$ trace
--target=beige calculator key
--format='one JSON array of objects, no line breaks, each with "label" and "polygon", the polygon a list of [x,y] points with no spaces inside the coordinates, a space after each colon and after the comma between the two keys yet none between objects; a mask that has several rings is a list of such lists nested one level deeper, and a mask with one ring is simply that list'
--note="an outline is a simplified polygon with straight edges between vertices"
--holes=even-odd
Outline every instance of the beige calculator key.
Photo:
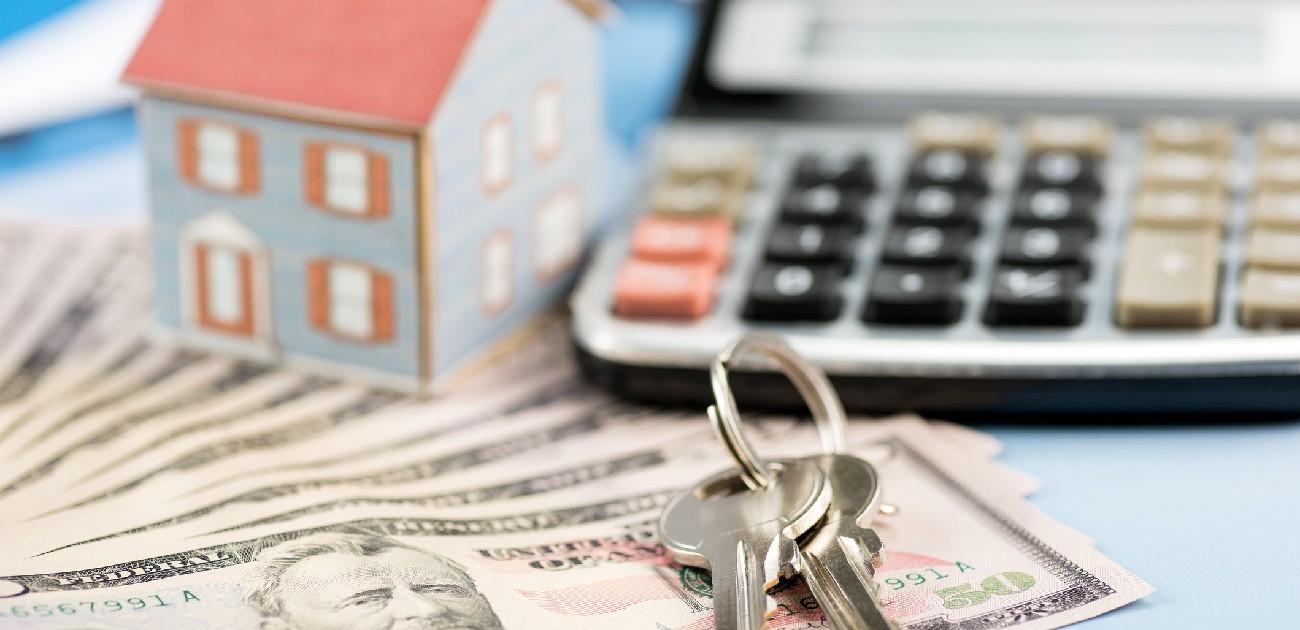
[{"label": "beige calculator key", "polygon": [[739,189],[747,188],[752,181],[757,163],[757,152],[755,147],[747,143],[738,142],[680,139],[669,143],[664,154],[663,167],[668,178],[683,183],[689,183],[704,179],[715,179],[727,186]]},{"label": "beige calculator key", "polygon": [[1280,271],[1255,268],[1248,268],[1243,277],[1240,304],[1241,325],[1252,328],[1285,328],[1300,327],[1300,273],[1293,271]]},{"label": "beige calculator key", "polygon": [[659,214],[684,217],[717,215],[734,218],[738,215],[744,193],[715,179],[702,178],[684,182],[669,179],[661,182],[652,190],[649,203],[651,212]]},{"label": "beige calculator key", "polygon": [[1251,230],[1247,243],[1246,254],[1248,265],[1300,271],[1300,230],[1283,230],[1267,227],[1257,227]]},{"label": "beige calculator key", "polygon": [[1116,299],[1118,325],[1125,327],[1206,327],[1214,323],[1215,316],[1220,250],[1220,239],[1218,230],[1162,229],[1137,227],[1130,232],[1122,261]]},{"label": "beige calculator key", "polygon": [[1204,153],[1220,157],[1224,157],[1231,153],[1235,142],[1237,131],[1235,125],[1230,121],[1223,119],[1203,119],[1179,117],[1160,117],[1147,122],[1144,129],[1144,135],[1148,150],[1186,151]]},{"label": "beige calculator key", "polygon": [[1187,189],[1156,190],[1144,190],[1135,197],[1133,212],[1133,222],[1139,225],[1155,227],[1177,227],[1219,229],[1223,224],[1226,208],[1226,202],[1223,194]]},{"label": "beige calculator key", "polygon": [[1109,152],[1114,126],[1108,121],[1094,116],[1035,116],[1026,120],[1024,124],[1025,144],[1031,152],[1058,150],[1087,154],[1103,157]]},{"label": "beige calculator key", "polygon": [[1261,155],[1274,156],[1280,156],[1300,154],[1300,120],[1272,120],[1261,124],[1256,132],[1256,141]]},{"label": "beige calculator key", "polygon": [[1287,192],[1300,192],[1300,154],[1288,156],[1261,157],[1256,169],[1256,189],[1262,191]]},{"label": "beige calculator key", "polygon": [[914,145],[917,149],[924,150],[940,148],[953,148],[971,151],[987,155],[995,152],[1001,133],[1001,123],[996,117],[976,114],[956,114],[928,112],[919,115],[911,120],[910,129]]},{"label": "beige calculator key", "polygon": [[1143,161],[1141,173],[1141,185],[1147,189],[1192,189],[1223,194],[1227,175],[1226,167],[1222,159],[1206,154],[1181,151],[1179,152],[1161,152],[1149,153]]},{"label": "beige calculator key", "polygon": [[1254,225],[1300,230],[1300,192],[1291,192],[1285,193],[1265,191],[1257,194],[1252,203],[1251,214],[1251,220]]}]

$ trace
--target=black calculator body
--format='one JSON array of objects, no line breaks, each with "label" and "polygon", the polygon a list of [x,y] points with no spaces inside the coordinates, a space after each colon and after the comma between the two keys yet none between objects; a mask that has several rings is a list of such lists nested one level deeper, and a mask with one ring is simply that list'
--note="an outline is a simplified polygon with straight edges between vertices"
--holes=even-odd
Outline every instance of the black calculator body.
[{"label": "black calculator body", "polygon": [[[1168,47],[1112,82],[1104,54],[1091,65],[1067,58],[1092,52],[1091,38],[1123,47],[1126,37],[1152,41],[1139,27],[1079,2],[1079,19],[966,16],[958,3],[945,20],[914,8],[864,9],[851,2],[808,3],[778,0],[722,0],[709,3],[678,112],[656,135],[631,225],[602,241],[571,300],[575,346],[590,379],[631,397],[665,404],[709,401],[708,363],[722,346],[747,328],[776,332],[829,373],[848,408],[861,411],[1144,413],[1290,412],[1300,409],[1300,112],[1287,84],[1265,77],[1236,91],[1195,82],[1197,56],[1177,43],[1223,20],[1211,8],[1162,29]],[[1074,37],[1042,52],[1048,63],[1010,65],[996,54],[981,62],[957,48],[917,61],[916,41],[942,42],[954,28],[975,43],[1002,42],[999,54],[1043,49],[1042,31],[1069,27]],[[777,374],[758,366],[733,376],[733,385],[750,404],[786,407],[798,398]],[[937,85],[899,73],[935,67]],[[981,75],[998,79],[984,92],[977,85]],[[1204,79],[1223,69],[1203,63]],[[1052,62],[1079,78],[1053,74]],[[1183,77],[1168,57],[1187,62]]]}]

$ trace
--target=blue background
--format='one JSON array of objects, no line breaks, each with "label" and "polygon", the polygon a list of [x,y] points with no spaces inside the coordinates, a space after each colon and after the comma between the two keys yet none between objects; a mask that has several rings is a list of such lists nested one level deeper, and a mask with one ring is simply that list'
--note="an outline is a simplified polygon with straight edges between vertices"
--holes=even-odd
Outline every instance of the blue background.
[{"label": "blue background", "polygon": [[[1096,539],[1099,549],[1159,589],[1144,601],[1082,624],[1089,629],[1300,627],[1300,446],[1300,424],[1293,422],[1256,424],[1225,416],[1220,424],[1128,426],[1107,422],[1096,426],[980,425],[1006,445],[1000,461],[1040,478],[1044,484],[1032,500],[1048,514]],[[625,0],[619,3],[623,16],[606,29],[607,108],[611,132],[629,152],[642,132],[669,109],[690,40],[695,16],[686,6],[665,0]],[[15,136],[0,137],[0,180],[19,177],[37,167],[134,140],[134,124],[128,111],[122,110]],[[0,39],[76,3],[70,0],[7,2],[0,14]]]}]

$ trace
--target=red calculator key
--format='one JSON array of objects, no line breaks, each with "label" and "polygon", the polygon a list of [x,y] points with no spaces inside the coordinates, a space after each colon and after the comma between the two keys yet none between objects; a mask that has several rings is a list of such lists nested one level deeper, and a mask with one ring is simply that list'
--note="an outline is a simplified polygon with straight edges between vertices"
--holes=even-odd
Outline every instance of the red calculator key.
[{"label": "red calculator key", "polygon": [[667,263],[630,259],[623,264],[616,281],[614,310],[618,316],[632,318],[655,318],[696,319],[705,315],[711,310],[717,279],[715,268],[708,262],[680,263]]},{"label": "red calculator key", "polygon": [[639,220],[632,236],[631,256],[642,261],[665,262],[697,262],[708,263],[715,271],[725,267],[730,252],[732,234],[730,221],[722,217],[694,218],[675,218],[659,216],[645,216]]}]

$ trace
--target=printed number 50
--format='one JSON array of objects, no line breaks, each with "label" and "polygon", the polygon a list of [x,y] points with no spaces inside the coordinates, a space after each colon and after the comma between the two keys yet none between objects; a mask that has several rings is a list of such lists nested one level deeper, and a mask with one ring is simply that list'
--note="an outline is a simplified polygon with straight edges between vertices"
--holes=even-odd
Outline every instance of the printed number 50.
[{"label": "printed number 50", "polygon": [[935,594],[942,598],[944,607],[950,609],[963,608],[980,604],[985,602],[993,596],[1003,596],[1022,592],[1034,586],[1035,582],[1033,577],[1025,573],[1012,571],[1000,573],[989,577],[980,582],[980,589],[976,591],[970,583],[935,590]]}]

